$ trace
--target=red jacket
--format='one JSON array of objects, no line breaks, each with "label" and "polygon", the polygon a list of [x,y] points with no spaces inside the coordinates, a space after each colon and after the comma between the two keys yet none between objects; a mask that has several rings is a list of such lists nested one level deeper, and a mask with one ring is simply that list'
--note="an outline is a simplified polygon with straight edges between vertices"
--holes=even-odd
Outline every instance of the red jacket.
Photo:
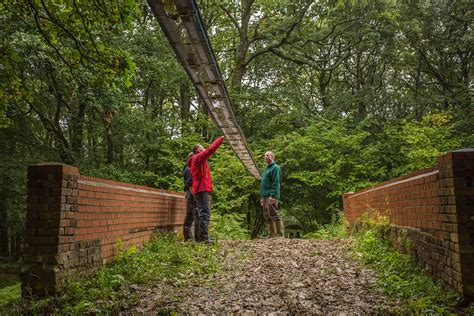
[{"label": "red jacket", "polygon": [[223,139],[224,138],[220,137],[214,141],[208,148],[201,152],[196,154],[191,157],[189,163],[191,170],[193,182],[192,183],[192,193],[195,194],[199,192],[212,192],[212,179],[209,166],[207,160],[217,149],[222,143]]}]

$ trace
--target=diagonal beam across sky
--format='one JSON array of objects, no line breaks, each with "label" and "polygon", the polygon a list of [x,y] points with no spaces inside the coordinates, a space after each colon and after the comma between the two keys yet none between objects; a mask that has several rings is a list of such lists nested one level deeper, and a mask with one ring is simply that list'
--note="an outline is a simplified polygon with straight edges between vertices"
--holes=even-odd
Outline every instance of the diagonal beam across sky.
[{"label": "diagonal beam across sky", "polygon": [[213,120],[225,136],[230,145],[244,166],[255,179],[260,179],[260,172],[242,131],[236,119],[227,91],[200,14],[197,6],[194,0],[147,0],[154,15],[175,52],[178,60],[182,65],[196,88],[201,98],[207,107]]}]

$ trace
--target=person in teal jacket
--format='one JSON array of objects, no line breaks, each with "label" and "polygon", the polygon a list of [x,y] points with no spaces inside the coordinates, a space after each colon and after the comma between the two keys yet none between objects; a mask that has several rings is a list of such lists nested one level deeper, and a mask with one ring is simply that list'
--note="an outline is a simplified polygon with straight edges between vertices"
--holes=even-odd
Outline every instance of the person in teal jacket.
[{"label": "person in teal jacket", "polygon": [[274,152],[268,151],[265,154],[265,158],[266,166],[261,177],[260,192],[261,198],[260,203],[262,207],[264,217],[268,226],[270,237],[280,236],[284,237],[284,228],[282,220],[279,215],[278,210],[278,202],[280,198],[281,170],[280,166],[275,161]]}]

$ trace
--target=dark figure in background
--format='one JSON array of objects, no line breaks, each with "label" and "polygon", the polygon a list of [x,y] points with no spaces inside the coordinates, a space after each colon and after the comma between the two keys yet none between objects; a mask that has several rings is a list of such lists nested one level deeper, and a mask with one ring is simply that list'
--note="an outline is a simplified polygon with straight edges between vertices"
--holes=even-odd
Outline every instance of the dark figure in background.
[{"label": "dark figure in background", "polygon": [[279,236],[284,237],[284,228],[283,223],[278,211],[278,201],[280,197],[281,170],[275,161],[275,156],[273,152],[267,151],[265,154],[265,158],[266,166],[262,174],[261,179],[260,191],[261,197],[260,203],[262,207],[264,217],[268,225],[269,233],[269,237]]},{"label": "dark figure in background", "polygon": [[190,152],[186,163],[183,169],[183,174],[184,188],[186,203],[186,213],[183,226],[183,234],[185,242],[193,239],[191,228],[194,221],[195,215],[195,210],[196,206],[192,192],[192,176],[190,166],[189,167],[191,157],[193,156],[193,152]]},{"label": "dark figure in background", "polygon": [[212,188],[212,180],[209,166],[207,161],[223,142],[224,137],[222,136],[218,138],[206,149],[200,144],[196,144],[193,149],[194,154],[190,159],[189,165],[191,169],[193,182],[192,183],[192,191],[196,205],[195,230],[195,241],[212,242],[208,234],[208,227],[210,220],[210,203]]}]

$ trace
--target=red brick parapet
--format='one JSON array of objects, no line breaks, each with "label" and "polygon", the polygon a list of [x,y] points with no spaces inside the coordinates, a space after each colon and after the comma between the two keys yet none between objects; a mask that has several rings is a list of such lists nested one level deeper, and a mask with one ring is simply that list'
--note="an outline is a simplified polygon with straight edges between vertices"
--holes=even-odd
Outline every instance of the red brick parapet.
[{"label": "red brick parapet", "polygon": [[185,211],[184,194],[180,193],[84,176],[80,176],[78,168],[61,164],[53,163],[30,166],[28,170],[28,188],[26,230],[26,237],[23,258],[24,266],[21,273],[22,289],[24,294],[46,295],[57,292],[63,287],[67,275],[78,272],[88,275],[92,274],[103,264],[113,261],[118,253],[117,243],[120,239],[124,250],[131,246],[140,246],[155,233],[175,230],[182,225]]},{"label": "red brick parapet", "polygon": [[442,280],[446,285],[455,289],[466,296],[474,296],[474,149],[464,149],[441,156],[436,167],[421,170],[377,185],[354,193],[344,194],[344,210],[346,218],[355,228],[363,213],[373,214],[374,212],[387,216],[392,224],[392,231],[393,235],[399,235],[401,231],[410,238],[414,246],[413,252],[420,263],[429,273]]}]

